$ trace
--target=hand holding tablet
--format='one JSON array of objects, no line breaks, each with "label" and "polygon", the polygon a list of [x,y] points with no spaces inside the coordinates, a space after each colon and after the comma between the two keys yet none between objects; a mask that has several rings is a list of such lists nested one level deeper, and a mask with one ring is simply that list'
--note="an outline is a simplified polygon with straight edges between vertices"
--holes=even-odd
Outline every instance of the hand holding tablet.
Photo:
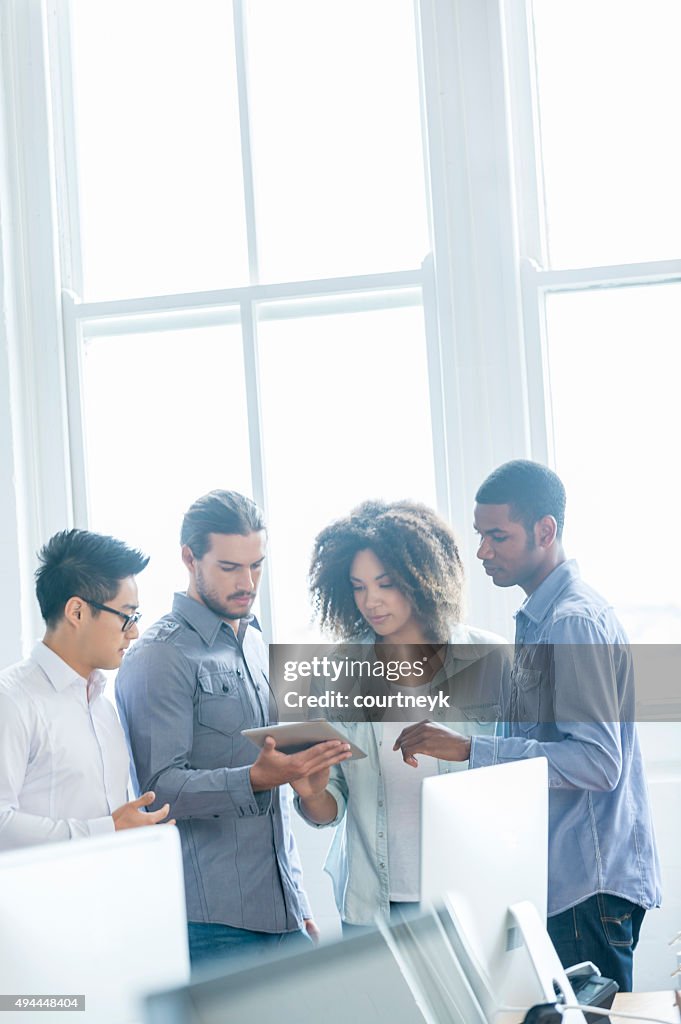
[{"label": "hand holding tablet", "polygon": [[287,723],[252,729],[243,730],[242,734],[262,748],[266,737],[271,736],[276,742],[277,750],[284,754],[291,755],[308,749],[320,743],[332,740],[341,741],[349,745],[352,758],[359,759],[367,756],[363,750],[352,743],[327,721],[322,719],[317,719],[296,723]]},{"label": "hand holding tablet", "polygon": [[[250,769],[250,781],[253,792],[265,791],[287,783],[295,785],[306,779],[314,780],[315,785],[325,785],[328,780],[330,768],[353,757],[350,743],[327,722],[317,721],[286,725],[271,726],[253,730],[242,730],[243,734],[262,748]],[[279,740],[285,745],[281,749],[276,745]],[[355,748],[361,757],[364,753]]]}]

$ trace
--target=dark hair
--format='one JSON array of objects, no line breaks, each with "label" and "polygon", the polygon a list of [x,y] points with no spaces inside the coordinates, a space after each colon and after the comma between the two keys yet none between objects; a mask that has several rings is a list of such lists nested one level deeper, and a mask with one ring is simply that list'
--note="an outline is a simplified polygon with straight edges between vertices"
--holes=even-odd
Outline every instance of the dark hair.
[{"label": "dark hair", "polygon": [[562,536],[565,516],[566,494],[564,486],[557,474],[542,464],[527,460],[514,460],[501,465],[490,474],[478,489],[475,499],[479,504],[508,504],[511,508],[511,518],[522,523],[527,531],[531,532],[535,524],[546,515],[551,515],[556,519],[558,539]]},{"label": "dark hair", "polygon": [[449,526],[431,509],[424,505],[404,500],[391,503],[380,501],[365,501],[346,517],[335,521],[319,533],[315,540],[309,576],[313,605],[321,626],[341,640],[358,640],[367,632],[367,624],[356,605],[350,578],[352,560],[359,551],[370,549],[382,563],[397,587],[410,602],[422,624],[429,642],[447,642],[451,625],[461,618],[464,575],[462,564],[454,535]]},{"label": "dark hair", "polygon": [[234,491],[214,490],[194,501],[183,517],[180,539],[182,545],[188,545],[195,557],[201,559],[210,548],[209,533],[247,535],[252,532],[258,532],[266,529],[262,512],[253,500]]},{"label": "dark hair", "polygon": [[[36,593],[43,618],[48,626],[54,626],[63,616],[66,603],[75,596],[104,603],[115,597],[123,579],[141,572],[148,565],[149,558],[139,551],[112,537],[78,529],[58,532],[42,547],[38,555],[40,564],[35,573]],[[100,614],[93,608],[93,615]]]}]

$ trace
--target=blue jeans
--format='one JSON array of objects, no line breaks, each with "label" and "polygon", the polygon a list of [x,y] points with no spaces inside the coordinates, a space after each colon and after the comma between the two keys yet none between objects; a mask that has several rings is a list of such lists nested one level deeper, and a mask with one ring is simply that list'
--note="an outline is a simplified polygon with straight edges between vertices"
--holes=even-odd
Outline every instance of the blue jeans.
[{"label": "blue jeans", "polygon": [[573,907],[548,919],[547,928],[562,964],[566,968],[589,959],[598,967],[602,975],[616,981],[621,991],[632,991],[633,953],[638,941],[640,929],[645,913],[643,908],[621,897],[599,893]]},{"label": "blue jeans", "polygon": [[311,947],[312,941],[305,930],[281,933],[267,933],[248,930],[220,924],[189,922],[188,927],[190,957],[192,968],[209,963],[214,966],[220,959],[225,959],[231,965],[247,966],[253,960],[266,958],[284,950],[293,952]]}]

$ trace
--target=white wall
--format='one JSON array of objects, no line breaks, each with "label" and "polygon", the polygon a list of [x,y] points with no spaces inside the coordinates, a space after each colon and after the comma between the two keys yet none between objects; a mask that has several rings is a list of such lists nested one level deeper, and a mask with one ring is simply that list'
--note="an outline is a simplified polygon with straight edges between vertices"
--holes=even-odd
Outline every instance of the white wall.
[{"label": "white wall", "polygon": [[664,723],[642,723],[639,728],[646,768],[652,809],[661,862],[663,899],[662,908],[647,914],[642,929],[639,949],[636,955],[635,987],[642,991],[669,989],[672,983],[669,976],[676,965],[674,950],[667,944],[681,929],[681,722]]}]

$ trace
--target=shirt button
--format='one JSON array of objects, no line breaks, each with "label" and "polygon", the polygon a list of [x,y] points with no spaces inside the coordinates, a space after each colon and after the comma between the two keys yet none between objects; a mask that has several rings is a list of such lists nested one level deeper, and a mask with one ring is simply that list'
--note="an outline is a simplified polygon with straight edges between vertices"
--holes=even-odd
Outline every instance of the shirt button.
[{"label": "shirt button", "polygon": [[384,837],[384,833],[383,832],[379,832],[378,834],[378,838],[382,838]]},{"label": "shirt button", "polygon": [[383,862],[379,862],[379,868],[384,869],[385,867],[385,863]]},{"label": "shirt button", "polygon": [[378,801],[378,806],[381,807],[383,807],[383,801],[381,800]]}]

